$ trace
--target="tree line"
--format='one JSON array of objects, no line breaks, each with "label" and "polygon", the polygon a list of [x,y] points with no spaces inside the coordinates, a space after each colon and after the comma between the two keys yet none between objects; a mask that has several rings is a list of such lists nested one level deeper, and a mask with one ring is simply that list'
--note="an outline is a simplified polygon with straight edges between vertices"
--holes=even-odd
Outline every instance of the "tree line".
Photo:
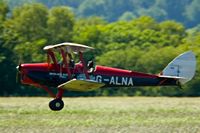
[{"label": "tree line", "polygon": [[[130,21],[120,20],[113,22],[109,22],[99,17],[77,18],[71,9],[66,6],[60,6],[49,8],[42,4],[36,3],[23,5],[10,10],[8,4],[0,0],[0,73],[1,77],[0,82],[1,86],[0,89],[0,96],[16,96],[20,95],[24,96],[41,95],[46,95],[46,93],[42,90],[27,86],[23,86],[16,82],[16,67],[19,63],[32,62],[46,62],[46,53],[41,49],[47,45],[65,42],[72,42],[84,44],[95,48],[96,49],[92,52],[84,54],[86,60],[94,59],[96,64],[109,66],[154,74],[158,73],[176,56],[185,51],[192,50],[196,54],[198,64],[200,60],[198,56],[200,53],[200,33],[195,29],[188,30],[180,23],[168,20],[160,22],[149,16],[142,16],[138,18],[131,19]],[[142,95],[149,96],[200,96],[199,88],[200,84],[199,65],[197,65],[197,70],[195,78],[181,89],[174,87],[156,87],[134,88],[120,88],[122,89],[111,88],[101,89],[86,93],[68,92],[66,96],[97,96],[101,95],[108,96],[113,96],[117,95],[124,96]]]},{"label": "tree line", "polygon": [[198,25],[200,20],[200,1],[198,0],[128,0],[124,1],[120,0],[16,0],[18,1],[10,0],[3,0],[8,3],[10,8],[12,9],[17,6],[21,6],[25,3],[41,3],[45,5],[49,8],[56,6],[63,6],[61,5],[69,6],[71,10],[75,13],[77,17],[82,18],[80,17],[96,16],[100,16],[109,22],[111,22],[121,20],[131,20],[138,17],[143,16],[150,16],[154,18],[158,21],[160,22],[166,20],[174,20],[182,23],[187,27],[194,27]]}]

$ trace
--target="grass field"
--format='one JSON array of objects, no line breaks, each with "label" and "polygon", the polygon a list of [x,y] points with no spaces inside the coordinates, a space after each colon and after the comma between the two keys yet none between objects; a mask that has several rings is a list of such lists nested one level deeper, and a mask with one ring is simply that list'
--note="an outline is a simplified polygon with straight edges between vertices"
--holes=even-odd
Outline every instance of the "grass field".
[{"label": "grass field", "polygon": [[46,98],[32,97],[20,98],[11,97],[9,98],[0,98],[0,133],[16,132],[33,133],[62,132],[77,133],[81,132],[88,133],[136,133],[169,133],[173,132],[188,133],[196,133],[200,132],[200,98],[173,98],[159,97],[155,98],[143,97],[108,97],[86,98],[64,98],[65,106],[63,110],[59,112],[51,111],[48,107],[48,103],[52,98]]}]

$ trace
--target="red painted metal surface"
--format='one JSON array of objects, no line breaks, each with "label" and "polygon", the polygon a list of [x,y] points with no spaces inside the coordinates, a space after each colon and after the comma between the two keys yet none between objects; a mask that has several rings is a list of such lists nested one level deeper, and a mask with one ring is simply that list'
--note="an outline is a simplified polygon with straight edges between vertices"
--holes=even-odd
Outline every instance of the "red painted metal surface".
[{"label": "red painted metal surface", "polygon": [[[58,69],[55,70],[55,68],[54,70],[55,66],[54,64],[42,63],[34,63],[28,64],[28,63],[26,64],[21,64],[21,69],[24,70],[31,70],[46,71],[44,72],[48,71],[52,71],[59,72],[60,70],[60,66],[58,63],[57,66]],[[77,63],[75,66],[74,70],[72,70],[76,73],[84,73],[83,70],[83,64],[81,63]],[[62,72],[67,73],[67,71],[63,66],[62,71]]]},{"label": "red painted metal surface", "polygon": [[96,71],[95,69],[94,74],[98,75],[102,75],[115,76],[121,76],[134,77],[132,76],[136,77],[149,78],[158,78],[158,76],[156,75],[147,74],[133,71],[120,69],[114,68],[103,66],[96,66]]},{"label": "red painted metal surface", "polygon": [[[132,77],[132,76],[148,78],[158,78],[158,76],[157,75],[149,74],[142,73],[128,70],[126,70],[115,68],[103,66],[99,66],[97,65],[94,72],[95,75],[100,75],[117,76],[125,76]],[[54,70],[54,64],[42,63],[33,63],[31,64],[22,64],[22,69],[36,70],[41,71],[45,71]],[[75,66],[75,67],[73,71],[76,73],[84,73],[84,68],[82,63],[77,63]],[[67,73],[67,70],[63,68],[62,67],[62,72]],[[59,72],[60,68],[60,67],[59,63],[57,66],[58,68],[57,72]]]},{"label": "red painted metal surface", "polygon": [[48,71],[48,68],[51,68],[52,70],[53,65],[50,64],[49,66],[48,63],[33,63],[27,64],[29,63],[25,64],[21,64],[22,71],[27,69],[30,70],[35,70],[44,71]]},{"label": "red painted metal surface", "polygon": [[56,94],[56,98],[61,99],[62,99],[62,98],[64,91],[63,89],[58,89],[58,93]]}]

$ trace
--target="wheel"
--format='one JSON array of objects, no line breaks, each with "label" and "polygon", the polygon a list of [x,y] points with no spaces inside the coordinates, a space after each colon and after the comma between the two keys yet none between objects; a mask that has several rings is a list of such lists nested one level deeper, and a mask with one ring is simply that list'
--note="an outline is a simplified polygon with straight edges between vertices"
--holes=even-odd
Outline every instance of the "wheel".
[{"label": "wheel", "polygon": [[54,111],[58,111],[62,109],[64,106],[64,101],[63,103],[62,99],[55,99],[51,101],[50,100],[49,105],[50,109]]}]

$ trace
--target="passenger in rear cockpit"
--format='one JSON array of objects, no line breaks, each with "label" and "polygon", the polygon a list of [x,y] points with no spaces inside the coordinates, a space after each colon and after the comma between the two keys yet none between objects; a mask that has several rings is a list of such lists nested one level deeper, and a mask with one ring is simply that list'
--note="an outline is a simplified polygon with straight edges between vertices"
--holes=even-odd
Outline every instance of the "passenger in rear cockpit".
[{"label": "passenger in rear cockpit", "polygon": [[88,71],[89,75],[90,74],[94,72],[94,63],[91,59],[90,62],[89,60],[87,65]]}]

